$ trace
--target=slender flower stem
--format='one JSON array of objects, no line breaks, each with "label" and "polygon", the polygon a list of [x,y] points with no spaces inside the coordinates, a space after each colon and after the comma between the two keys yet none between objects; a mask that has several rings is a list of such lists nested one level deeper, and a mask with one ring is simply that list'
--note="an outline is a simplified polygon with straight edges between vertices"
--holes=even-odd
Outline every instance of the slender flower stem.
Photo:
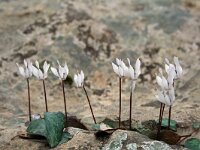
[{"label": "slender flower stem", "polygon": [[31,123],[31,105],[30,94],[30,90],[29,79],[27,77],[27,81],[28,93],[28,100],[29,114],[29,120]]},{"label": "slender flower stem", "polygon": [[159,118],[158,129],[157,134],[157,138],[159,141],[159,137],[161,128],[161,124],[162,120],[161,121],[162,114],[163,104],[161,102],[160,109]]},{"label": "slender flower stem", "polygon": [[119,77],[119,129],[121,126],[121,77]]},{"label": "slender flower stem", "polygon": [[48,106],[47,101],[46,90],[45,81],[43,79],[43,86],[45,99],[46,111],[47,113],[48,111]]},{"label": "slender flower stem", "polygon": [[95,124],[97,124],[96,120],[93,113],[92,107],[90,102],[89,97],[86,90],[84,85],[83,84],[83,88],[87,98],[89,105],[92,115],[93,119]]},{"label": "slender flower stem", "polygon": [[130,108],[129,121],[129,127],[131,131],[132,118],[132,90],[131,88],[130,97]]},{"label": "slender flower stem", "polygon": [[160,136],[160,132],[162,124],[162,120],[165,106],[165,104],[161,103],[160,109],[159,120],[158,128],[157,137],[158,141],[160,137],[158,136]]},{"label": "slender flower stem", "polygon": [[169,107],[169,111],[168,124],[168,129],[170,129],[170,125],[171,117],[171,106]]},{"label": "slender flower stem", "polygon": [[65,89],[64,85],[64,81],[63,80],[61,81],[63,94],[64,102],[65,116],[65,127],[67,127],[67,113],[66,102]]}]

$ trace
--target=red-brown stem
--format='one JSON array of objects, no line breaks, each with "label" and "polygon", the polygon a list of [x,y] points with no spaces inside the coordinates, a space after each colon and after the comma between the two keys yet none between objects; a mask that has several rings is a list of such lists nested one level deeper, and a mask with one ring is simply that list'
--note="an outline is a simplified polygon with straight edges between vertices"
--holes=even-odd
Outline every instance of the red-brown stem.
[{"label": "red-brown stem", "polygon": [[61,82],[62,86],[63,96],[64,100],[64,104],[65,116],[65,127],[67,127],[67,113],[66,102],[65,89],[64,85],[64,81],[62,80]]},{"label": "red-brown stem", "polygon": [[97,124],[96,120],[93,113],[92,107],[90,102],[89,97],[86,90],[84,85],[83,84],[83,88],[87,98],[89,105],[92,115],[93,119],[95,124]]},{"label": "red-brown stem", "polygon": [[159,138],[161,127],[161,122],[162,122],[161,118],[163,106],[162,102],[161,104],[160,107],[159,120],[158,126],[157,137],[158,141],[159,139]]},{"label": "red-brown stem", "polygon": [[163,104],[161,116],[161,124],[162,122],[163,114],[164,112],[165,104]]},{"label": "red-brown stem", "polygon": [[130,97],[130,108],[129,121],[129,127],[131,131],[132,118],[132,90],[131,88]]},{"label": "red-brown stem", "polygon": [[119,129],[121,126],[121,77],[119,77]]},{"label": "red-brown stem", "polygon": [[43,79],[43,86],[45,99],[46,111],[47,113],[48,111],[48,106],[47,101],[46,90],[45,81]]},{"label": "red-brown stem", "polygon": [[170,125],[171,117],[171,106],[169,107],[169,111],[168,124],[168,129],[170,129]]},{"label": "red-brown stem", "polygon": [[31,123],[31,105],[30,94],[30,90],[29,79],[27,77],[27,81],[28,93],[28,102],[29,116],[29,120]]}]

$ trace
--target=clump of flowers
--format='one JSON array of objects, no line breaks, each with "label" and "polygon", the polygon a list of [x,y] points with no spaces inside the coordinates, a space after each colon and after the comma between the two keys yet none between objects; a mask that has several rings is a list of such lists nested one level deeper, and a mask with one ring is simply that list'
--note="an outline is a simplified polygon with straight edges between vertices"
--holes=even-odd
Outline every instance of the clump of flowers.
[{"label": "clump of flowers", "polygon": [[18,66],[19,72],[24,78],[26,78],[27,83],[28,95],[28,101],[29,115],[29,121],[31,121],[31,105],[30,90],[30,85],[29,80],[32,76],[32,63],[30,61],[24,60],[24,67],[20,66],[17,62],[16,65]]},{"label": "clump of flowers", "polygon": [[157,84],[158,84],[160,88],[157,92],[156,98],[161,102],[159,118],[159,125],[158,130],[157,137],[159,137],[159,135],[161,127],[162,119],[165,106],[165,105],[169,106],[168,123],[168,129],[170,129],[170,125],[171,115],[172,106],[175,100],[175,80],[180,79],[182,75],[183,71],[181,66],[180,65],[178,58],[179,57],[174,57],[174,63],[176,64],[171,64],[168,59],[164,59],[166,60],[165,69],[167,76],[168,77],[164,77],[164,76],[161,69],[160,70],[160,77],[158,74],[156,77]]},{"label": "clump of flowers", "polygon": [[64,102],[65,118],[65,125],[67,128],[67,114],[66,99],[65,92],[64,79],[65,81],[68,75],[69,71],[67,64],[65,63],[63,67],[60,65],[59,61],[57,61],[58,65],[58,68],[51,67],[51,70],[53,74],[57,77],[58,77],[61,82],[63,94]]},{"label": "clump of flowers", "polygon": [[118,75],[119,79],[119,129],[121,126],[121,96],[122,78],[129,77],[127,78],[131,78],[131,83],[130,100],[130,116],[129,121],[130,119],[129,125],[131,129],[131,125],[132,115],[131,117],[132,111],[132,94],[135,88],[136,80],[140,74],[141,72],[140,68],[141,64],[140,59],[139,61],[139,57],[137,60],[135,66],[135,71],[133,68],[130,63],[130,60],[128,59],[127,58],[129,66],[127,67],[125,63],[120,59],[116,58],[116,64],[114,63],[112,63],[112,65],[114,72]]},{"label": "clump of flowers", "polygon": [[84,85],[84,74],[82,70],[81,71],[81,72],[74,75],[74,81],[77,88],[83,88],[84,91],[87,98],[88,102],[91,112],[95,125],[97,123],[94,115],[92,107],[90,101],[88,94]]}]

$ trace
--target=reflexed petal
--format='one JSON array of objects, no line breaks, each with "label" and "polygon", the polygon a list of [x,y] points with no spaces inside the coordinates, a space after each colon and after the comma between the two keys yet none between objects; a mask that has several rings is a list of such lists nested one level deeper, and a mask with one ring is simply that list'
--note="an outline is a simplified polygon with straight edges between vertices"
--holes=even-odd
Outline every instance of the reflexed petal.
[{"label": "reflexed petal", "polygon": [[165,62],[169,65],[170,64],[168,59],[166,58],[165,57]]},{"label": "reflexed petal", "polygon": [[175,92],[173,86],[169,91],[169,96],[171,103],[172,105],[175,100]]},{"label": "reflexed petal", "polygon": [[121,60],[117,58],[116,57],[116,61],[117,65],[121,65]]},{"label": "reflexed petal", "polygon": [[164,89],[168,89],[168,83],[165,77],[163,75],[162,78],[162,86]]},{"label": "reflexed petal", "polygon": [[179,62],[178,57],[174,57],[174,61],[176,66],[177,75],[179,79],[181,77],[183,72],[182,67],[181,67]]},{"label": "reflexed petal", "polygon": [[80,75],[81,81],[82,83],[84,80],[84,74],[82,70],[81,71]]},{"label": "reflexed petal", "polygon": [[168,75],[169,73],[169,65],[165,64],[165,70]]},{"label": "reflexed petal", "polygon": [[25,73],[24,68],[20,66],[16,63],[17,67],[18,65],[19,73],[24,77],[25,77]]},{"label": "reflexed petal", "polygon": [[32,69],[31,69],[34,76],[39,79],[38,70],[37,68],[32,65]]},{"label": "reflexed petal", "polygon": [[46,78],[43,74],[41,70],[42,69],[38,69],[38,75],[39,79],[45,79]]},{"label": "reflexed petal", "polygon": [[78,86],[78,77],[75,73],[74,77],[74,81],[77,88]]},{"label": "reflexed petal", "polygon": [[128,57],[127,59],[129,66],[131,66],[130,61],[130,59]]},{"label": "reflexed petal", "polygon": [[163,88],[162,78],[160,76],[156,76],[156,80],[158,85],[163,89],[164,87]]},{"label": "reflexed petal", "polygon": [[36,59],[35,64],[38,69],[41,67],[39,67],[39,63]]},{"label": "reflexed petal", "polygon": [[24,64],[27,69],[28,65],[28,64],[26,60],[24,58]]},{"label": "reflexed petal", "polygon": [[112,66],[114,71],[118,76],[119,74],[118,66],[113,63],[112,62]]},{"label": "reflexed petal", "polygon": [[135,72],[132,66],[130,64],[129,69],[129,74],[130,78],[134,80],[135,78]]},{"label": "reflexed petal", "polygon": [[49,68],[50,66],[50,64],[49,64],[45,61],[43,66],[44,76],[47,77]]},{"label": "reflexed petal", "polygon": [[54,75],[60,78],[60,77],[56,68],[52,67],[51,66],[51,70]]},{"label": "reflexed petal", "polygon": [[69,69],[66,63],[66,61],[64,67],[66,75],[68,75],[69,71]]},{"label": "reflexed petal", "polygon": [[135,69],[135,77],[138,78],[138,77],[141,73],[141,68],[140,70],[141,64],[141,62],[139,58],[136,60]]}]

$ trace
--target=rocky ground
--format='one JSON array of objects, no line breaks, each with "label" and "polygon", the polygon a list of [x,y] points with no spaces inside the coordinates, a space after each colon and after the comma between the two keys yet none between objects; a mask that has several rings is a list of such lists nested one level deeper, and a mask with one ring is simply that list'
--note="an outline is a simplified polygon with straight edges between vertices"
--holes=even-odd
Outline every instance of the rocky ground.
[{"label": "rocky ground", "polygon": [[[130,57],[132,65],[135,61],[139,56],[142,61],[142,74],[139,78],[134,96],[133,119],[141,121],[153,119],[158,119],[159,105],[154,96],[156,90],[155,75],[159,67],[163,67],[165,56],[171,60],[175,56],[179,57],[184,70],[184,75],[181,81],[176,82],[176,101],[173,107],[172,118],[178,122],[183,123],[190,123],[194,121],[200,121],[199,96],[200,98],[200,35],[200,1],[196,0],[129,0],[125,1],[121,0],[36,0],[29,1],[19,0],[0,0],[0,94],[0,148],[6,149],[45,149],[45,144],[13,138],[18,132],[25,129],[24,124],[28,119],[27,106],[27,95],[26,82],[18,73],[15,63],[23,63],[23,59],[37,60],[42,61],[47,60],[55,66],[57,58],[62,62],[67,61],[69,68],[71,77],[78,70],[82,69],[86,75],[86,87],[89,93],[95,114],[98,117],[114,115],[118,115],[118,80],[112,69],[111,63],[117,57],[124,59]],[[67,108],[69,113],[83,119],[90,117],[90,113],[87,101],[82,90],[76,88],[68,82],[66,91],[67,99]],[[61,87],[58,80],[50,73],[46,82],[47,88],[49,111],[63,111],[63,101]],[[38,113],[43,114],[45,108],[42,87],[42,83],[33,78],[31,81],[31,99],[32,113]],[[67,144],[62,145],[60,149],[70,148],[70,145],[74,145],[74,149],[81,149],[80,145],[83,145],[82,149],[97,149],[97,147],[102,147],[102,144],[92,140],[94,135],[90,133],[80,132],[81,136],[78,136]],[[123,120],[128,119],[129,97],[129,81],[124,79],[123,84],[122,104]],[[109,141],[122,134],[127,138],[136,135],[118,130],[104,146],[109,145]],[[133,140],[127,143],[131,146],[138,142]],[[91,143],[97,143],[91,147]],[[123,149],[130,149],[125,146]],[[140,140],[139,144],[142,145]]]}]

